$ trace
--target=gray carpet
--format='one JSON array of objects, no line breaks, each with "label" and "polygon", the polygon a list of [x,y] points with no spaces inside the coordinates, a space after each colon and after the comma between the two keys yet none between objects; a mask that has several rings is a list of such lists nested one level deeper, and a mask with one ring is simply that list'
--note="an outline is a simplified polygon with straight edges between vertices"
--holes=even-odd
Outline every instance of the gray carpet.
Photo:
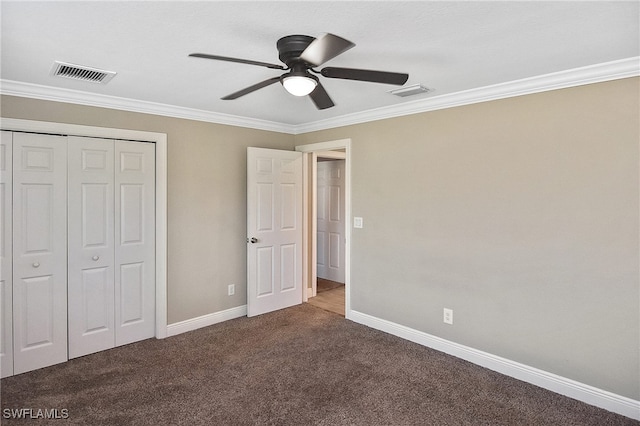
[{"label": "gray carpet", "polygon": [[3,419],[3,424],[162,425],[537,425],[639,425],[636,421],[602,410],[496,373],[444,354],[346,320],[337,315],[306,304],[254,318],[241,318],[162,340],[151,339],[2,380],[2,409],[68,409],[69,419],[51,421]]}]

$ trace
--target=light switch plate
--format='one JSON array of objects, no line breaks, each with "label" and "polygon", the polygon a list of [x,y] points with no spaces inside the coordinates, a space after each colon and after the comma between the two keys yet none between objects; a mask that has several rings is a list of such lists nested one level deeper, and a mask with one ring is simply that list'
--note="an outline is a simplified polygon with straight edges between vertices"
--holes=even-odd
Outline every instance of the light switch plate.
[{"label": "light switch plate", "polygon": [[354,217],[354,228],[363,228],[363,218],[361,217]]}]

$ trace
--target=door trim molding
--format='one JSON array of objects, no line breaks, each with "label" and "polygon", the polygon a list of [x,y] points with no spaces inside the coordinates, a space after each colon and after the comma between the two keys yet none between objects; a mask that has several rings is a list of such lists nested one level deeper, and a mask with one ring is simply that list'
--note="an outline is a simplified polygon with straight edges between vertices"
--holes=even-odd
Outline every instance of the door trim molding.
[{"label": "door trim molding", "polygon": [[[345,169],[345,236],[346,240],[345,249],[345,318],[350,319],[352,314],[351,309],[350,267],[351,263],[351,151],[351,138],[343,139],[309,144],[296,146],[295,150],[303,153],[312,154],[314,163],[317,156],[322,153],[326,154],[326,151],[344,149]],[[314,242],[316,238],[306,238],[309,233],[309,226],[315,226],[309,223],[309,212],[304,212],[304,237],[305,235],[304,249],[305,253],[303,263],[303,268],[314,268],[316,265],[309,265],[308,262],[310,250],[315,252]],[[310,202],[314,202],[314,198],[310,198],[310,192],[309,171],[303,175],[303,185],[306,192],[304,203],[305,208],[308,208]],[[316,212],[314,204],[311,214],[315,217]],[[304,275],[305,281],[308,276],[306,272]]]},{"label": "door trim molding", "polygon": [[119,139],[155,143],[156,149],[156,194],[155,209],[156,217],[155,254],[156,274],[155,297],[155,338],[167,338],[167,199],[167,135],[162,133],[71,124],[7,118],[0,118],[0,129],[4,130],[67,135],[72,136],[83,136],[113,139]]}]

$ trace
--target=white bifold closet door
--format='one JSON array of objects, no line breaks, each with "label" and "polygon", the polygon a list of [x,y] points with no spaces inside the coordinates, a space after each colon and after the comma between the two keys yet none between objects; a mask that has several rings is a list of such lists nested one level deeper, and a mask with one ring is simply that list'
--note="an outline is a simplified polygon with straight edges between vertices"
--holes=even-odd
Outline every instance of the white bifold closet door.
[{"label": "white bifold closet door", "polygon": [[153,144],[77,137],[69,137],[69,283],[69,359],[155,336],[155,325],[155,187],[155,153]]},{"label": "white bifold closet door", "polygon": [[115,314],[114,259],[115,255],[114,234],[114,140],[107,140],[70,137],[68,141],[68,213],[69,233],[68,237],[69,269],[68,273],[69,359],[114,347],[115,339]]},{"label": "white bifold closet door", "polygon": [[0,149],[0,261],[0,375],[4,377],[63,362],[68,359],[152,337],[155,333],[155,144],[149,143],[2,131]]},{"label": "white bifold closet door", "polygon": [[67,357],[67,152],[66,137],[47,135],[13,133],[13,326],[14,374],[20,373],[66,361]]},{"label": "white bifold closet door", "polygon": [[116,346],[122,345],[152,337],[155,332],[155,145],[151,143],[116,141],[115,148],[116,169],[115,174],[115,290]]}]

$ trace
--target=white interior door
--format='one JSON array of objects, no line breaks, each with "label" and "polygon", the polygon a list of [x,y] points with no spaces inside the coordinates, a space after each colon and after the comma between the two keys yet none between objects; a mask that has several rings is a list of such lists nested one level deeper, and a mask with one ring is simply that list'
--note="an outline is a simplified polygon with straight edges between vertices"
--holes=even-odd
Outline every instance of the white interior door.
[{"label": "white interior door", "polygon": [[12,132],[2,131],[0,135],[0,377],[6,377],[13,374],[13,345],[12,304]]},{"label": "white interior door", "polygon": [[68,272],[69,358],[74,358],[114,347],[115,343],[114,312],[114,172],[114,141],[94,138],[69,137],[68,144]]},{"label": "white interior door", "polygon": [[248,316],[254,316],[302,303],[303,280],[302,273],[302,154],[297,152],[255,148],[247,148],[247,261],[248,265],[247,292]]},{"label": "white interior door", "polygon": [[13,133],[13,290],[14,370],[16,374],[66,361],[67,355],[67,165],[66,159],[67,149],[66,138],[60,136]]},{"label": "white interior door", "polygon": [[115,141],[115,150],[115,239],[115,304],[116,346],[153,337],[155,332],[155,145],[150,143]]},{"label": "white interior door", "polygon": [[343,283],[345,282],[345,237],[344,233],[345,227],[345,160],[338,160],[324,161],[319,160],[317,164],[317,277]]}]

